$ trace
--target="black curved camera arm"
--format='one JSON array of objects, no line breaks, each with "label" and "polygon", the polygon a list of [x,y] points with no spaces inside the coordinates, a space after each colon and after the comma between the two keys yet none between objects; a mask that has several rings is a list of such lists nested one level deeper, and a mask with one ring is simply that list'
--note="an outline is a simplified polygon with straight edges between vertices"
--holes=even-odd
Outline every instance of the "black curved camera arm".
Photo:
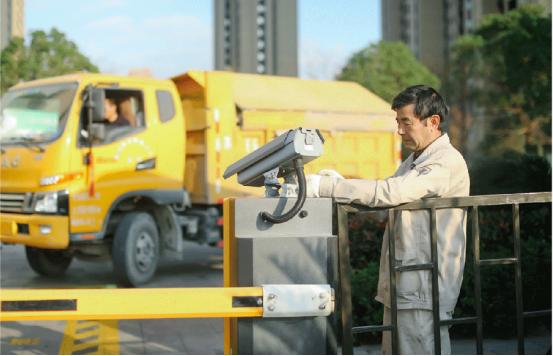
[{"label": "black curved camera arm", "polygon": [[298,179],[298,184],[299,188],[297,201],[294,205],[288,212],[281,215],[276,216],[269,213],[265,211],[260,213],[261,218],[266,221],[276,224],[283,223],[289,220],[299,213],[305,202],[306,198],[306,181],[303,166],[303,160],[300,158],[298,158],[293,161],[295,171]]}]

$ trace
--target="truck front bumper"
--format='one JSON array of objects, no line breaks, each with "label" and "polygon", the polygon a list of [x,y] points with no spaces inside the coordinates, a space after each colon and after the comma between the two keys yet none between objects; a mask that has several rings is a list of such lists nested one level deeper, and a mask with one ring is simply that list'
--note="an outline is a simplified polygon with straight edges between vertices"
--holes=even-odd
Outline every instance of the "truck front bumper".
[{"label": "truck front bumper", "polygon": [[28,246],[47,249],[64,249],[68,247],[69,243],[69,218],[66,216],[42,215],[29,215],[2,213],[0,216],[0,243],[21,244]]}]

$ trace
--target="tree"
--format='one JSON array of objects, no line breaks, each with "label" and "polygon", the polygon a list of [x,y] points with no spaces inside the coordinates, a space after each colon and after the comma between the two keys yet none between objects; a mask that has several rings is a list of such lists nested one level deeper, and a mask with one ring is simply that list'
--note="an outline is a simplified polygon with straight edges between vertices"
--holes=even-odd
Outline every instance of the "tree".
[{"label": "tree", "polygon": [[486,133],[482,148],[486,154],[499,155],[509,149],[544,155],[544,147],[551,144],[551,16],[543,16],[543,8],[536,6],[526,5],[505,14],[491,15],[485,18],[474,34],[462,37],[457,41],[452,50],[451,72],[447,87],[459,110],[466,121],[461,131],[467,131],[471,124],[471,117],[474,113],[474,107],[478,108],[486,119]]},{"label": "tree", "polygon": [[4,93],[7,88],[26,78],[27,58],[27,51],[25,47],[23,39],[19,38],[13,38],[1,53],[0,56],[0,93]]},{"label": "tree", "polygon": [[440,87],[440,80],[433,74],[421,63],[414,56],[406,45],[400,42],[388,42],[382,41],[376,44],[373,44],[353,54],[341,72],[337,77],[338,80],[344,80],[357,82],[389,102],[402,90],[409,86],[417,84],[424,84],[429,85],[437,89]]},{"label": "tree", "polygon": [[19,38],[13,39],[3,51],[0,56],[1,74],[2,80],[0,89],[2,93],[10,87],[18,82],[65,74],[78,71],[98,72],[98,68],[84,55],[80,51],[75,43],[66,38],[65,34],[59,31],[55,28],[52,28],[49,33],[39,30],[31,33],[30,45],[26,46],[23,40]]}]

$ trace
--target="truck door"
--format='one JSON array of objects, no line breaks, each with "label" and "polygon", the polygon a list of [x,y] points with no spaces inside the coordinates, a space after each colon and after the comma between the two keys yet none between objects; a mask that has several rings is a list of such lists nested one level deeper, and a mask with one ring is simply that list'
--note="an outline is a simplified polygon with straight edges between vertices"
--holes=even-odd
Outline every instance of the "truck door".
[{"label": "truck door", "polygon": [[[112,203],[119,197],[131,191],[148,189],[149,176],[153,176],[155,168],[155,146],[146,139],[146,129],[144,105],[144,94],[141,90],[133,89],[105,89],[104,113],[108,116],[115,110],[116,118],[107,118],[101,123],[95,123],[93,130],[87,127],[86,111],[82,109],[79,131],[79,139],[80,155],[82,159],[83,171],[87,172],[85,179],[86,183],[86,191],[72,196],[70,201],[71,213],[71,233],[97,232],[102,230],[104,220]],[[93,139],[92,149],[89,146],[88,135],[92,135]]]}]

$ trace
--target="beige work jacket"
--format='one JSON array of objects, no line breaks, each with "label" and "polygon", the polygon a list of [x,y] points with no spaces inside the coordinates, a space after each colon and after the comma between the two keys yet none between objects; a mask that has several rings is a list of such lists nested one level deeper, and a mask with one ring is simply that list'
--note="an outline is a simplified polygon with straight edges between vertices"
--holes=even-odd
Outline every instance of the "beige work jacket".
[{"label": "beige work jacket", "polygon": [[[423,198],[440,197],[457,197],[469,195],[470,180],[466,164],[462,156],[450,143],[448,135],[444,134],[427,147],[415,161],[413,153],[403,162],[393,176],[383,180],[343,179],[325,176],[321,177],[319,191],[320,197],[334,197],[338,202],[355,203],[376,207],[388,207],[410,202]],[[437,214],[439,282],[440,311],[445,312],[452,311],[455,306],[461,286],[465,261],[466,229],[466,209],[438,209]],[[399,211],[395,218],[396,256],[397,264],[408,265],[426,263],[430,262],[430,226],[429,211]],[[432,309],[431,271],[407,271],[396,274],[398,309]],[[389,286],[388,241],[388,225],[382,242],[378,288],[376,299],[390,308]]]}]

